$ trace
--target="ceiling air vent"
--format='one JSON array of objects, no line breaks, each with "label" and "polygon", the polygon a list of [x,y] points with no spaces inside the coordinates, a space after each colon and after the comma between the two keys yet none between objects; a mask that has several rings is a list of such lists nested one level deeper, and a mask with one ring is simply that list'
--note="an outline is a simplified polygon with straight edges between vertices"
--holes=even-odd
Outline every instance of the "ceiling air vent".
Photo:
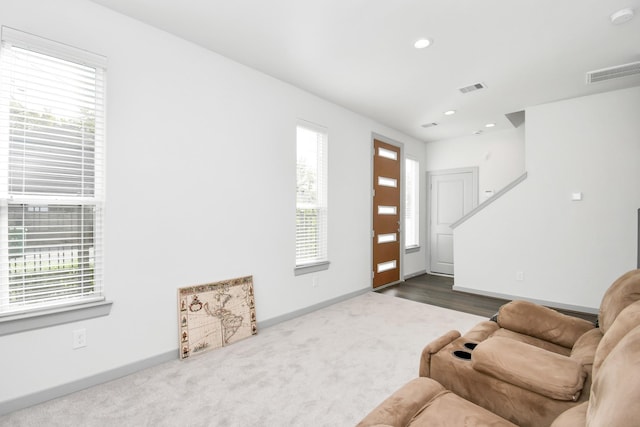
[{"label": "ceiling air vent", "polygon": [[640,61],[631,63],[597,70],[586,73],[586,80],[587,84],[595,83],[623,77],[631,76],[640,74]]},{"label": "ceiling air vent", "polygon": [[471,85],[460,88],[458,90],[464,94],[481,89],[483,89],[487,87],[484,83],[477,83],[472,85]]},{"label": "ceiling air vent", "polygon": [[438,125],[438,123],[434,122],[430,122],[432,123],[426,123],[421,125],[421,127],[426,128],[428,128],[433,127]]}]

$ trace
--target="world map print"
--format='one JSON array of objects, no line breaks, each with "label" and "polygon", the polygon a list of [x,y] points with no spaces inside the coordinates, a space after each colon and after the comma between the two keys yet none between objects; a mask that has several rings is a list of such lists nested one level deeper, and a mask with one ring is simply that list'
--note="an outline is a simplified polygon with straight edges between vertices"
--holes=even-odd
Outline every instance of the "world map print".
[{"label": "world map print", "polygon": [[239,278],[202,285],[178,288],[179,338],[180,348],[180,358],[184,359],[198,353],[224,346],[253,335],[257,334],[253,280],[252,275]]}]

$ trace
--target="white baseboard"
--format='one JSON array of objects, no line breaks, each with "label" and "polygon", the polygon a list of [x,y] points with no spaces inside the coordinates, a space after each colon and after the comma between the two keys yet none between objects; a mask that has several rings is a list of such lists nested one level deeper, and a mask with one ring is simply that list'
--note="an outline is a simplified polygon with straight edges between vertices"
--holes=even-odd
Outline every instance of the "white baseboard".
[{"label": "white baseboard", "polygon": [[587,307],[567,304],[524,297],[512,295],[479,290],[455,285],[451,288],[456,291],[479,295],[487,296],[497,298],[508,300],[524,300],[549,307],[592,314],[598,314],[599,310],[598,308]]},{"label": "white baseboard", "polygon": [[426,269],[420,271],[408,274],[404,276],[404,280],[406,280],[415,277],[420,276],[427,273]]},{"label": "white baseboard", "polygon": [[372,289],[369,287],[328,300],[293,312],[262,321],[258,322],[258,332],[261,329],[270,327],[282,322],[293,319],[300,316],[305,315],[318,310],[352,298],[371,291]]},{"label": "white baseboard", "polygon": [[[177,346],[174,350],[123,366],[45,390],[3,402],[0,402],[0,416],[73,393],[91,387],[129,375],[147,368],[178,359],[179,355],[179,349]],[[263,329],[300,316],[371,291],[371,288],[367,288],[325,301],[303,309],[264,321],[258,322],[258,330]]]},{"label": "white baseboard", "polygon": [[176,346],[177,349],[123,366],[52,388],[0,403],[0,415],[3,415],[57,398],[100,384],[117,379],[154,366],[170,361],[178,359],[179,355],[179,350]]},{"label": "white baseboard", "polygon": [[451,274],[440,273],[434,272],[429,272],[428,274],[435,276],[443,277],[452,278],[455,276]]}]

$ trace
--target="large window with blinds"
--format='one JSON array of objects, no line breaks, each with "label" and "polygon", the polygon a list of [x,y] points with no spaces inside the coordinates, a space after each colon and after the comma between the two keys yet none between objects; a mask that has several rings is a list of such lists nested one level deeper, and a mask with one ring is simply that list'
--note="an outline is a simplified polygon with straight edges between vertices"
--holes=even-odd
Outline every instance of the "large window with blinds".
[{"label": "large window with blinds", "polygon": [[419,162],[411,158],[405,158],[405,165],[405,229],[404,238],[405,250],[418,249],[420,244],[419,239],[420,226],[419,209]]},{"label": "large window with blinds", "polygon": [[326,129],[306,122],[300,122],[297,127],[296,149],[297,157],[296,170],[297,174],[296,203],[296,274],[328,268],[328,241],[327,166],[327,151],[328,139]]},{"label": "large window with blinds", "polygon": [[106,60],[100,56],[3,26],[0,53],[0,316],[99,301],[103,299],[101,272],[102,246],[101,223],[104,198],[103,190],[104,152],[104,103]]}]

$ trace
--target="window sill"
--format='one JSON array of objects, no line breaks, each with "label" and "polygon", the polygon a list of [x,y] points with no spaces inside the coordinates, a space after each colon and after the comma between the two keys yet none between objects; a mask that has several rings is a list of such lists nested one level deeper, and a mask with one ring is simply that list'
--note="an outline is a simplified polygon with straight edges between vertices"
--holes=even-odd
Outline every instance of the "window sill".
[{"label": "window sill", "polygon": [[328,270],[330,264],[329,260],[324,262],[320,262],[301,266],[296,266],[294,270],[294,275],[297,276],[315,272],[326,270]]},{"label": "window sill", "polygon": [[409,247],[405,248],[405,253],[412,253],[419,252],[420,250],[420,246],[411,246],[413,247]]},{"label": "window sill", "polygon": [[68,323],[109,315],[113,303],[110,300],[91,303],[57,308],[34,312],[17,314],[4,317],[0,317],[0,336],[6,335]]}]

